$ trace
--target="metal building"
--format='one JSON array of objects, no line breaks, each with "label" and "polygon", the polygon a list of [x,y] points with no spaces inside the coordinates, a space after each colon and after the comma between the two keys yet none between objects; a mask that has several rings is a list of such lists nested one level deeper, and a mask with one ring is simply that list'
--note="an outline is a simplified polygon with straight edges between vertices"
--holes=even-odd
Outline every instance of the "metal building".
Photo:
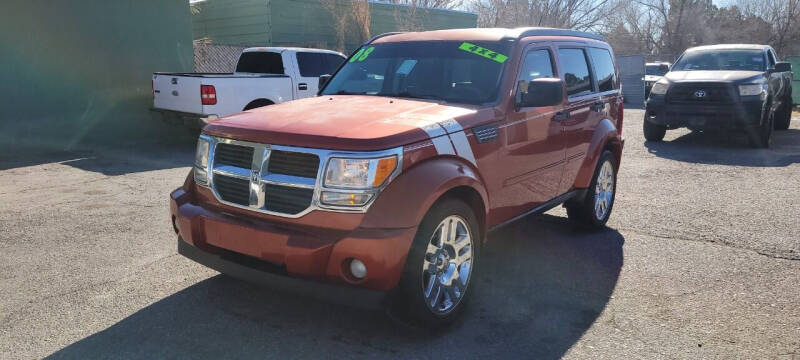
[{"label": "metal building", "polygon": [[643,79],[645,72],[645,56],[641,55],[631,55],[627,56],[616,56],[617,65],[619,69],[622,86],[622,90],[625,103],[637,108],[644,107],[645,98],[644,95],[644,83]]},{"label": "metal building", "polygon": [[[335,48],[337,44],[337,36],[333,26],[334,19],[331,13],[320,0],[206,0],[193,3],[198,11],[192,17],[192,26],[195,39],[209,38],[213,44],[252,46],[299,46],[329,48]],[[411,10],[415,11],[414,24],[423,30],[477,27],[477,14],[453,10],[412,8],[383,2],[370,2],[370,31],[371,35],[400,30],[408,26]],[[345,39],[345,50],[350,51],[359,46],[362,39],[350,34]],[[338,6],[345,6],[348,0],[339,0]]]}]

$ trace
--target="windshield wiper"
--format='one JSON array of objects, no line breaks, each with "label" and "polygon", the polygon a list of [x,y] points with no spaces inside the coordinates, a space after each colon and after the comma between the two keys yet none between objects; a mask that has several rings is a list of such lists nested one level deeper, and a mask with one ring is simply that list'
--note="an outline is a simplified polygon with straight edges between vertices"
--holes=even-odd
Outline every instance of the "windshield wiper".
[{"label": "windshield wiper", "polygon": [[436,100],[440,100],[442,99],[438,96],[434,95],[422,94],[418,94],[410,93],[406,91],[402,92],[393,94],[387,94],[383,96],[389,96],[407,98],[421,99]]}]

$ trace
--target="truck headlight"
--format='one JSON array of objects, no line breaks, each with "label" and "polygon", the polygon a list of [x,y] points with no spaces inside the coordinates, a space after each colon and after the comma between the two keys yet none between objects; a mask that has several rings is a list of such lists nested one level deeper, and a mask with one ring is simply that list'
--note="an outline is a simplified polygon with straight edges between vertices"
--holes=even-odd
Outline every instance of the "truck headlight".
[{"label": "truck headlight", "polygon": [[397,156],[392,155],[387,157],[372,159],[339,158],[333,157],[329,161],[326,169],[324,183],[325,187],[343,188],[350,189],[369,189],[381,186],[394,171],[397,165]]},{"label": "truck headlight", "polygon": [[759,95],[766,90],[766,84],[744,84],[738,86],[739,96],[754,96]]},{"label": "truck headlight", "polygon": [[201,136],[198,140],[196,150],[194,166],[194,179],[197,184],[207,186],[208,184],[208,170],[210,146],[210,140],[204,136]]},{"label": "truck headlight", "polygon": [[660,80],[653,84],[653,85],[650,91],[651,94],[663,95],[667,92],[669,85],[669,83],[665,80]]}]

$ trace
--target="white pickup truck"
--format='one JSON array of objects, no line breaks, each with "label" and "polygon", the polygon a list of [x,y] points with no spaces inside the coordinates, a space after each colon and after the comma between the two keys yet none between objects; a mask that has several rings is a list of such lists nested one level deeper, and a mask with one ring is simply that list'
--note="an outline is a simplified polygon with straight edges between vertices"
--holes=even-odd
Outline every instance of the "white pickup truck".
[{"label": "white pickup truck", "polygon": [[201,125],[215,118],[259,107],[317,95],[319,75],[332,74],[346,58],[343,54],[329,50],[302,48],[264,47],[246,48],[239,57],[234,73],[154,73],[152,79],[154,110],[174,114],[181,118],[196,121]]}]

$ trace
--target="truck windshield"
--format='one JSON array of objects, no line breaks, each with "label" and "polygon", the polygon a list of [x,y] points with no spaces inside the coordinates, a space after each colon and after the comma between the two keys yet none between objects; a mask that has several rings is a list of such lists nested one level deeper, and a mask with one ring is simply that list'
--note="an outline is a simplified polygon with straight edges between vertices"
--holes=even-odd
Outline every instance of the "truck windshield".
[{"label": "truck windshield", "polygon": [[666,74],[669,70],[669,66],[665,64],[655,64],[651,65],[646,65],[646,75],[662,76]]},{"label": "truck windshield", "polygon": [[428,99],[455,103],[476,104],[494,103],[497,99],[499,84],[504,67],[509,61],[510,42],[481,42],[444,41],[440,42],[404,42],[368,45],[358,50],[329,82],[322,95],[352,94]]},{"label": "truck windshield", "polygon": [[759,50],[705,50],[703,51],[693,51],[685,53],[675,64],[671,70],[676,71],[711,70],[740,70],[765,71],[765,61],[763,53]]}]

